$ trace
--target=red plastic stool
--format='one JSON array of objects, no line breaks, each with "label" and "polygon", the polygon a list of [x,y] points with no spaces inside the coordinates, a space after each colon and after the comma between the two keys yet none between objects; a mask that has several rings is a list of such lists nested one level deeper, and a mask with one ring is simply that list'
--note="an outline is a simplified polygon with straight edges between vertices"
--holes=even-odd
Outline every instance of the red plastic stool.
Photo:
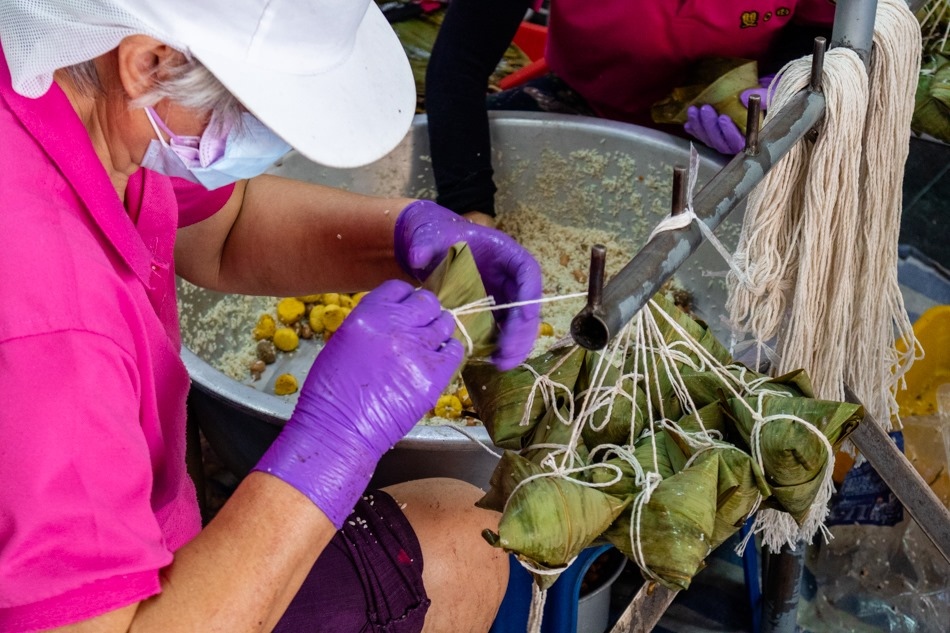
[{"label": "red plastic stool", "polygon": [[499,88],[505,90],[519,85],[546,74],[549,69],[544,56],[547,34],[547,27],[523,21],[513,39],[513,43],[520,48],[531,61],[531,63],[499,80]]}]

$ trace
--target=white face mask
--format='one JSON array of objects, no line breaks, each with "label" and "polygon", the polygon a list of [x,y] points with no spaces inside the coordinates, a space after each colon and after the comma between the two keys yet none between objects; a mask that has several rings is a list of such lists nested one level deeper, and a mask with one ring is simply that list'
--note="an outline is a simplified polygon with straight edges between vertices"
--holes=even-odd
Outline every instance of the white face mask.
[{"label": "white face mask", "polygon": [[[171,132],[151,107],[145,109],[146,114],[156,133],[157,139],[151,141],[141,162],[141,166],[168,176],[178,177],[201,185],[210,190],[262,174],[275,162],[286,154],[292,148],[249,113],[243,113],[241,126],[223,126],[218,124],[213,116],[201,137],[191,136],[178,136]],[[162,133],[166,134],[170,140],[166,141]]]}]

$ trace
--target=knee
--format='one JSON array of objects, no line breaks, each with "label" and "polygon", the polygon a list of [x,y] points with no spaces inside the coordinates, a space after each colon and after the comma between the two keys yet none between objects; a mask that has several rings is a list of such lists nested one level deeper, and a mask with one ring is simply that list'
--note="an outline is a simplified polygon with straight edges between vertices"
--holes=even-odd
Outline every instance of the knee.
[{"label": "knee", "polygon": [[[488,544],[480,534],[485,529],[497,530],[498,513],[476,507],[475,503],[484,493],[476,487],[463,481],[447,479],[427,479],[395,485],[385,490],[399,502],[417,535],[423,552],[425,586],[432,603],[426,622],[426,630],[486,631],[493,621],[507,588],[509,565],[507,553]],[[438,628],[449,625],[443,617],[452,618],[451,628]],[[441,621],[441,625],[430,627]]]}]

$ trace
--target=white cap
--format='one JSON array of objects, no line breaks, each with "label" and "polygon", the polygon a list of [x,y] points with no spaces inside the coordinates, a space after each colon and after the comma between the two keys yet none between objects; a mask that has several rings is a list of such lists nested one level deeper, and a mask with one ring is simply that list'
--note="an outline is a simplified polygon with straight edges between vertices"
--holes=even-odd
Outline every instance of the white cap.
[{"label": "white cap", "polygon": [[94,58],[115,48],[125,36],[145,33],[201,61],[254,115],[307,158],[333,167],[353,167],[376,160],[394,148],[407,132],[415,110],[415,87],[411,68],[399,40],[373,0],[0,0],[0,38],[17,93],[37,98],[49,90],[54,70]]}]

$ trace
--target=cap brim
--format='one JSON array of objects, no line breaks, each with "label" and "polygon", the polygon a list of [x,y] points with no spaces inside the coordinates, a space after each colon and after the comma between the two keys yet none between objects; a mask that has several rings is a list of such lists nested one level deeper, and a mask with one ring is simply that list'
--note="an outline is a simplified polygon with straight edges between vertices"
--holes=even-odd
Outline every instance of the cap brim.
[{"label": "cap brim", "polygon": [[302,75],[255,67],[199,46],[190,47],[193,53],[257,118],[307,158],[328,166],[343,168],[360,166],[377,160],[393,149],[405,137],[415,113],[416,98],[413,74],[402,45],[375,2],[371,2],[358,32],[352,53],[340,64],[318,75]]}]

